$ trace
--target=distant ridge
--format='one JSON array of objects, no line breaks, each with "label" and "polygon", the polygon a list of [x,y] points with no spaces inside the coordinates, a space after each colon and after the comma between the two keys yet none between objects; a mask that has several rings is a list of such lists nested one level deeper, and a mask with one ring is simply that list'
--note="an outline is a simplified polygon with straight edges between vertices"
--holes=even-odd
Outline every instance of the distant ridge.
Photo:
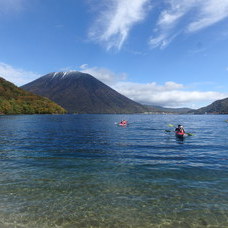
[{"label": "distant ridge", "polygon": [[226,98],[224,99],[218,100],[209,105],[205,107],[203,107],[199,109],[192,111],[190,112],[194,112],[196,114],[206,114],[204,113],[213,114],[228,114],[228,98]]},{"label": "distant ridge", "polygon": [[32,93],[19,88],[12,83],[0,77],[0,114],[61,114],[66,112],[63,108],[46,98],[41,97]]},{"label": "distant ridge", "polygon": [[122,95],[108,86],[103,83],[92,76],[88,74],[76,71],[70,71],[68,72],[56,72],[50,73],[41,77],[34,81],[22,86],[23,89],[48,98],[52,100],[66,109],[70,113],[142,113],[147,111],[147,108],[140,104]]},{"label": "distant ridge", "polygon": [[155,113],[160,113],[175,114],[186,114],[190,112],[191,111],[193,110],[189,108],[165,108],[160,106],[156,106],[146,105],[146,106],[150,112]]}]

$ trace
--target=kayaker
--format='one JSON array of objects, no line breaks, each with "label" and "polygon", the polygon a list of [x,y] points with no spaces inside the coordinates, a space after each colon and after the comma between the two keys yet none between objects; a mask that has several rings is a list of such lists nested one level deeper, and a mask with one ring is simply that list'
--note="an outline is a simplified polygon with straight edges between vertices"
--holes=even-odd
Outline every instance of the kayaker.
[{"label": "kayaker", "polygon": [[127,121],[125,120],[121,120],[120,125],[127,125]]},{"label": "kayaker", "polygon": [[178,126],[175,130],[176,132],[185,133],[185,131],[182,125],[178,125]]}]

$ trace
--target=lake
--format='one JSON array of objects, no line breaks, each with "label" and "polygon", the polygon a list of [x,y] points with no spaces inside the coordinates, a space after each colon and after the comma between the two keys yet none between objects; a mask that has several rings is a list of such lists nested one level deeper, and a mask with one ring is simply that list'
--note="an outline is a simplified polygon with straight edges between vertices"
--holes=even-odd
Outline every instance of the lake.
[{"label": "lake", "polygon": [[[22,115],[0,116],[0,224],[0,228],[11,227],[35,227],[39,228],[52,227],[133,227],[185,228],[194,227],[228,227],[228,130],[227,115],[83,115]],[[187,132],[195,134],[182,140],[175,137],[173,130],[168,124],[182,124]],[[121,127],[115,124],[122,119],[127,119],[129,123],[128,127]]]}]

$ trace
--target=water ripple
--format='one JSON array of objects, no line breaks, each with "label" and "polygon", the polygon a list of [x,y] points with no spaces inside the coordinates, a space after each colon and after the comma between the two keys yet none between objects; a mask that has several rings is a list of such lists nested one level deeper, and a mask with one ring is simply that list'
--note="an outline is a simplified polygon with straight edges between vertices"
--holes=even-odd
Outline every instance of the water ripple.
[{"label": "water ripple", "polygon": [[[174,227],[228,227],[228,156],[227,152],[228,144],[226,135],[223,131],[228,125],[224,121],[228,116],[220,116],[130,115],[44,115],[22,116],[0,116],[0,124],[1,128],[0,137],[0,194],[1,198],[0,209],[0,227],[137,227],[157,227],[161,228]],[[188,131],[195,135],[182,140],[177,139],[173,132],[165,132],[166,129],[173,131],[167,125],[172,124],[182,123]],[[119,127],[114,124],[121,119],[128,119],[131,124],[127,127]]]}]

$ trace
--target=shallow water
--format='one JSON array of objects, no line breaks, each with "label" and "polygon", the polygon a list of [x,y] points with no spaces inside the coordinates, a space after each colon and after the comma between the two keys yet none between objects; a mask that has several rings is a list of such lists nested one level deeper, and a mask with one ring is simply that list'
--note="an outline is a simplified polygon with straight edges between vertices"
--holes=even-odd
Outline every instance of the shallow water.
[{"label": "shallow water", "polygon": [[[0,227],[91,227],[158,227],[162,228],[195,227],[228,227],[228,125],[225,121],[228,117],[223,115],[89,115],[20,115],[16,116],[0,116],[0,207]],[[174,130],[167,124],[180,124],[184,125],[186,131],[195,134],[182,140],[176,138],[173,132],[165,132],[165,130]],[[115,123],[122,119],[127,119],[130,124],[126,127],[118,127]]]}]

